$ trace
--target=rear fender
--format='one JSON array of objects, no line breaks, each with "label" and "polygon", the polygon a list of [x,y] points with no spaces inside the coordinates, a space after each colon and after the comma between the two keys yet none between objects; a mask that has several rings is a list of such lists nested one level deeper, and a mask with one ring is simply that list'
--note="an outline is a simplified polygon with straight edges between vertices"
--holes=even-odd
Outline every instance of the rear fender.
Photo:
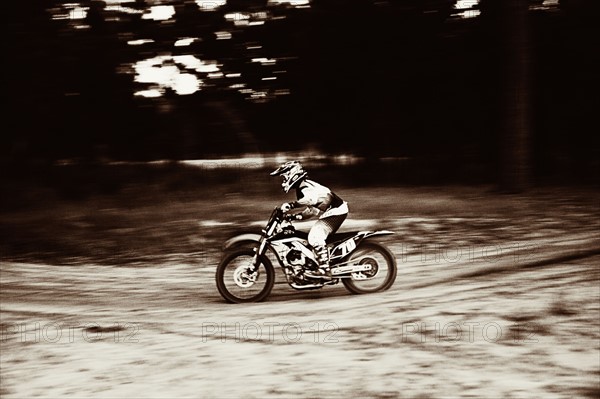
[{"label": "rear fender", "polygon": [[381,230],[377,231],[367,231],[359,232],[357,235],[361,237],[360,241],[370,237],[382,235],[387,235],[396,234],[392,231],[386,230]]}]

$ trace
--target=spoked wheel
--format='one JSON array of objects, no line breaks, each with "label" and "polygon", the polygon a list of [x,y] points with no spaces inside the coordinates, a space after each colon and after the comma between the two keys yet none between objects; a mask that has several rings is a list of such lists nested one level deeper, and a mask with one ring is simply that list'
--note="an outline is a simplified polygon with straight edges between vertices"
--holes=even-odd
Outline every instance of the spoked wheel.
[{"label": "spoked wheel", "polygon": [[241,249],[226,256],[221,262],[217,268],[216,275],[216,281],[218,290],[225,300],[232,303],[239,303],[256,302],[264,300],[270,293],[274,284],[275,274],[271,263],[267,257],[263,256],[260,257],[260,263],[256,271],[252,273],[251,269],[254,252],[252,249]]},{"label": "spoked wheel", "polygon": [[352,273],[352,278],[347,278],[341,279],[344,285],[352,294],[359,294],[372,293],[385,290],[391,287],[395,280],[397,272],[396,260],[393,254],[383,245],[373,242],[362,242],[356,250],[349,256],[348,263],[366,264],[371,266],[370,270]]}]

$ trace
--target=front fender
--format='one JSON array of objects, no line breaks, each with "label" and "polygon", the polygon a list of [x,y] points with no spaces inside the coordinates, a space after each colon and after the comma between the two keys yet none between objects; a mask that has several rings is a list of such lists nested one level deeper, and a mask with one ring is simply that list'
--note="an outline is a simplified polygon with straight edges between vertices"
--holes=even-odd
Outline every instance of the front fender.
[{"label": "front fender", "polygon": [[257,233],[243,233],[245,234],[240,234],[233,237],[225,241],[223,247],[223,251],[229,251],[247,244],[249,245],[258,243],[261,237],[261,235]]}]

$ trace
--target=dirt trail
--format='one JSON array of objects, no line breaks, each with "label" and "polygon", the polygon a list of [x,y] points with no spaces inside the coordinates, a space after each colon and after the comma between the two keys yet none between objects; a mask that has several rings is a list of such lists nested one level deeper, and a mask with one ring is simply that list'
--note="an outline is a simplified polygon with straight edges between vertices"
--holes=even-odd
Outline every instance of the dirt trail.
[{"label": "dirt trail", "polygon": [[439,253],[417,254],[391,243],[401,268],[395,285],[387,292],[365,296],[351,296],[341,287],[329,287],[320,291],[298,292],[278,283],[267,303],[229,306],[222,301],[214,286],[214,266],[199,267],[196,263],[165,263],[157,267],[62,266],[3,262],[0,277],[2,326],[0,384],[2,398],[45,397],[85,397],[106,398],[139,397],[347,397],[351,394],[358,397],[599,397],[600,385],[600,257],[588,251],[600,248],[600,236],[588,233],[564,237],[541,237],[520,247],[509,242],[491,256],[488,249],[470,247],[469,252],[443,250]]}]

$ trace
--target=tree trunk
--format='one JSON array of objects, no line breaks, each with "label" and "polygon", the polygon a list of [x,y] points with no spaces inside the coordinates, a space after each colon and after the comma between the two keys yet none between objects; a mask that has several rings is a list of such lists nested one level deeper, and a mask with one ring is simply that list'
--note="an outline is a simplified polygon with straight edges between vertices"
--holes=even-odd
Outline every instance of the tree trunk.
[{"label": "tree trunk", "polygon": [[503,97],[505,107],[501,149],[501,189],[511,192],[520,192],[525,190],[531,185],[531,164],[530,143],[531,137],[530,114],[531,110],[530,101],[530,44],[527,0],[502,0],[500,8],[500,26],[503,42],[504,93]]}]

